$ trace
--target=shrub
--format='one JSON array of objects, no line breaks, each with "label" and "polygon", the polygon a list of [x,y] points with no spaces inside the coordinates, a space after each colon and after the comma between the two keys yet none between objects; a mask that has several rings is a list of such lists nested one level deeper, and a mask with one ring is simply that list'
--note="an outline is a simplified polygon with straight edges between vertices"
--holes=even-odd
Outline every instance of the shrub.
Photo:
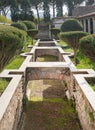
[{"label": "shrub", "polygon": [[20,52],[23,46],[24,41],[25,43],[26,34],[25,32],[11,26],[7,26],[1,25],[0,28],[0,60],[1,64],[0,65],[0,69],[2,69],[9,61],[15,54]]},{"label": "shrub", "polygon": [[89,35],[84,37],[81,39],[80,40],[80,50],[82,53],[93,61],[95,61],[95,34],[91,35]]},{"label": "shrub", "polygon": [[57,39],[58,39],[58,34],[60,33],[60,29],[55,28],[51,28],[51,32],[52,38],[54,34],[54,38]]},{"label": "shrub", "polygon": [[12,23],[11,26],[13,26],[17,28],[22,30],[27,31],[27,29],[26,25],[22,22],[14,22],[16,23]]},{"label": "shrub", "polygon": [[83,29],[83,27],[81,23],[76,19],[69,19],[67,20],[62,24],[61,29],[62,32],[75,31],[82,31]]},{"label": "shrub", "polygon": [[22,21],[26,26],[28,31],[30,29],[35,29],[35,24],[33,22],[29,21]]},{"label": "shrub", "polygon": [[38,34],[38,30],[36,29],[30,29],[32,30],[28,30],[27,32],[30,37],[32,37],[32,43],[33,45],[33,40],[36,36]]},{"label": "shrub", "polygon": [[74,52],[74,56],[75,64],[77,64],[76,60],[77,58],[77,51],[79,47],[79,42],[80,38],[82,38],[84,36],[88,35],[88,33],[85,33],[81,31],[69,31],[71,32],[66,32],[62,33],[64,32],[60,33],[60,39],[64,40],[63,41],[67,42],[67,44],[71,46],[72,49],[73,47]]}]

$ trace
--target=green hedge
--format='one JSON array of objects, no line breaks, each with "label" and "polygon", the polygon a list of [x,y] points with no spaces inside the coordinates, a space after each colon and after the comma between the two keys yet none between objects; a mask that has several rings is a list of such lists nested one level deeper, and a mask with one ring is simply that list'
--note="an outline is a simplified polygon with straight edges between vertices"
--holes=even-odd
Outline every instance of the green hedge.
[{"label": "green hedge", "polygon": [[60,39],[61,39],[66,42],[70,47],[71,45],[71,49],[72,47],[74,51],[74,56],[75,64],[78,64],[76,63],[77,57],[77,51],[79,47],[80,43],[79,45],[79,40],[83,37],[89,34],[81,31],[71,31],[69,32],[63,32],[65,33],[61,32],[60,35]]},{"label": "green hedge", "polygon": [[26,38],[26,33],[23,31],[11,26],[8,26],[0,25],[0,60],[1,64],[0,65],[0,69],[2,69],[9,61],[16,53],[20,53],[20,51],[21,51],[23,47],[23,43],[25,42]]},{"label": "green hedge", "polygon": [[83,30],[83,26],[82,26],[81,22],[76,19],[69,19],[67,20],[62,24],[61,29],[62,32],[75,31],[82,31]]},{"label": "green hedge", "polygon": [[95,34],[91,35],[89,35],[84,37],[81,39],[80,40],[80,50],[82,53],[93,61],[95,61]]},{"label": "green hedge", "polygon": [[14,22],[16,23],[12,23],[11,26],[13,26],[17,28],[22,30],[27,31],[27,29],[26,25],[22,22]]},{"label": "green hedge", "polygon": [[60,29],[56,28],[51,28],[50,32],[51,31],[52,38],[54,36],[55,39],[58,39],[58,34],[60,33]]},{"label": "green hedge", "polygon": [[28,35],[33,38],[38,34],[38,30],[36,29],[31,29],[27,31]]},{"label": "green hedge", "polygon": [[29,21],[22,21],[26,26],[28,31],[30,29],[35,29],[36,27],[34,23],[35,22]]},{"label": "green hedge", "polygon": [[32,39],[32,46],[33,44],[33,39],[36,38],[37,33],[38,35],[38,30],[36,29],[31,29],[27,31],[27,33]]}]

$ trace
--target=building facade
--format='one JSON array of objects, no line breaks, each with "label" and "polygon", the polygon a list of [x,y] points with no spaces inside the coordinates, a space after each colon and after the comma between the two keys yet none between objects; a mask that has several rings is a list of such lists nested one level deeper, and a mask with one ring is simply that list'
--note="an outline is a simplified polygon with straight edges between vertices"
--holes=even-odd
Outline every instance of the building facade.
[{"label": "building facade", "polygon": [[95,35],[95,5],[94,4],[92,5],[85,6],[74,8],[73,12],[73,16],[74,16],[82,22],[83,26],[84,33],[85,32],[89,32],[87,33],[93,34],[94,33]]}]

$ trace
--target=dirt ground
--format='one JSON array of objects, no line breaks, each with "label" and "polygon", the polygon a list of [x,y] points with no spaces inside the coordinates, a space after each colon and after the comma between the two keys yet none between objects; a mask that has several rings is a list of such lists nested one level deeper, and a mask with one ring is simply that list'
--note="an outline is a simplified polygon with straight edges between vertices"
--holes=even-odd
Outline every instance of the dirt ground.
[{"label": "dirt ground", "polygon": [[28,83],[27,90],[27,95],[28,99],[26,107],[26,111],[25,112],[26,116],[24,124],[24,126],[23,130],[81,130],[76,111],[75,110],[73,107],[73,106],[72,102],[67,100],[65,95],[64,86],[62,82],[63,81],[53,80],[33,80]]}]

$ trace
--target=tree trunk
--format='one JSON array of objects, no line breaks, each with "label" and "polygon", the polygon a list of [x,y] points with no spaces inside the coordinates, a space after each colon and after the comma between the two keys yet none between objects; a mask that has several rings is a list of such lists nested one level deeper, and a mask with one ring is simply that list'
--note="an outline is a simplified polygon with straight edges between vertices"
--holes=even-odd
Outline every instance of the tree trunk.
[{"label": "tree trunk", "polygon": [[74,59],[75,67],[77,64],[77,51],[78,50],[74,49]]},{"label": "tree trunk", "polygon": [[39,7],[35,6],[37,13],[38,23],[40,23],[40,18],[38,8]]},{"label": "tree trunk", "polygon": [[53,1],[53,18],[55,18],[55,5]]}]

